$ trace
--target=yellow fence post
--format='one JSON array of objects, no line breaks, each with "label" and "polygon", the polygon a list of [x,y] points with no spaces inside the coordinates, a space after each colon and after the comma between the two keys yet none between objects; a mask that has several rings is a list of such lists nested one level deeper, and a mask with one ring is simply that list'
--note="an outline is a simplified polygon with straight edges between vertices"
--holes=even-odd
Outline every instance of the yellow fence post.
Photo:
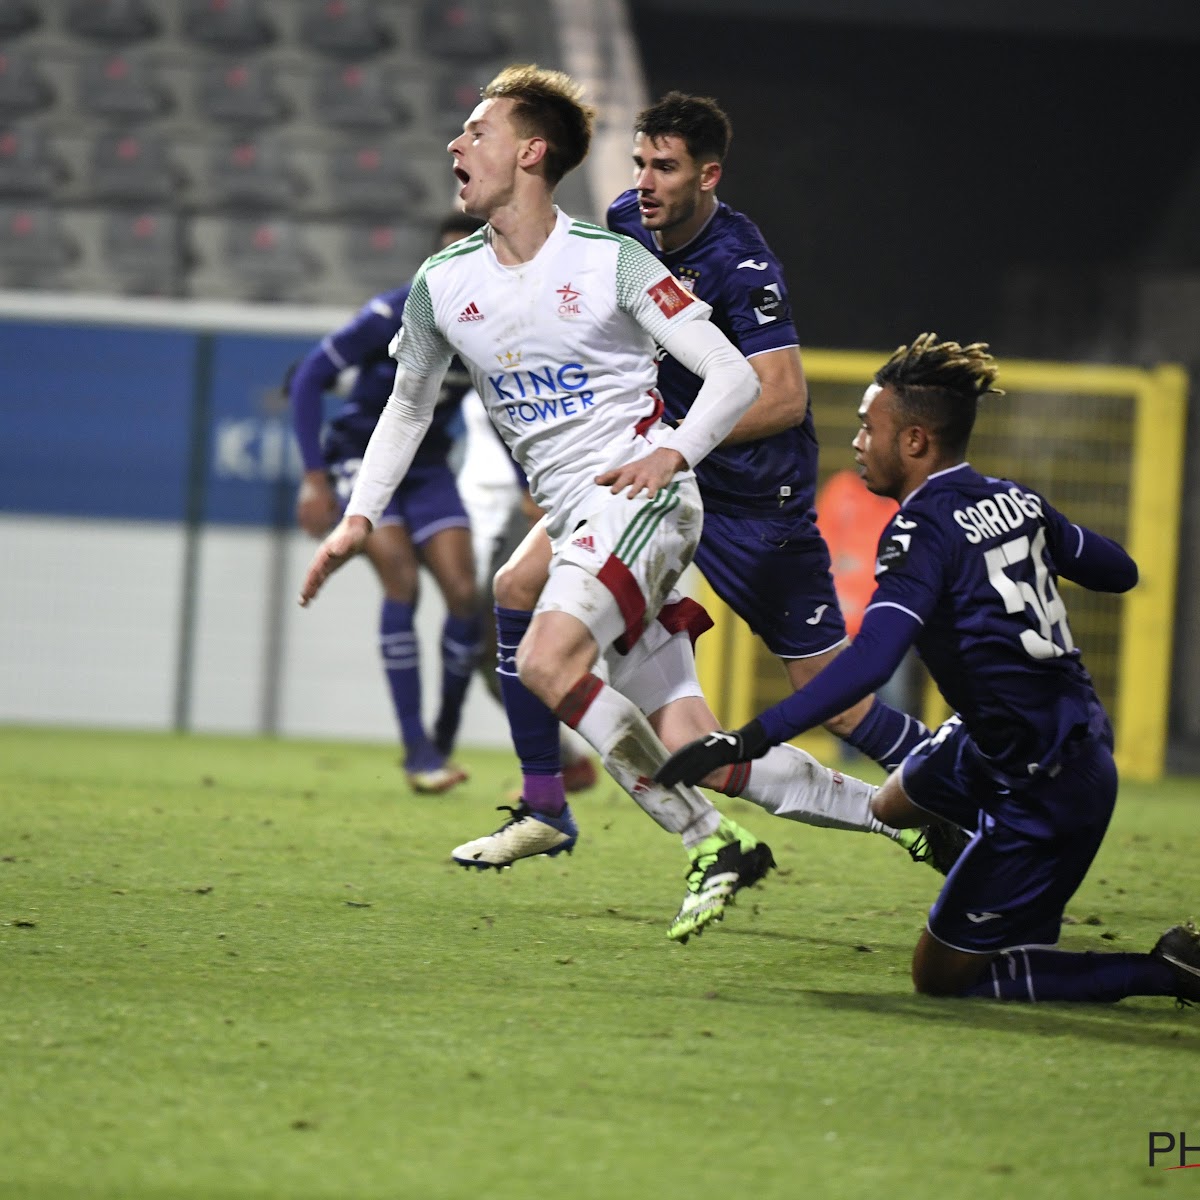
[{"label": "yellow fence post", "polygon": [[[972,461],[987,474],[1014,475],[1033,486],[1037,483],[1021,473],[1028,453],[1038,462],[1047,443],[1054,447],[1050,492],[1065,486],[1064,512],[1089,524],[1071,505],[1086,508],[1107,487],[1115,487],[1121,515],[1109,525],[1140,565],[1139,587],[1110,604],[1101,636],[1091,629],[1093,671],[1103,662],[1104,693],[1116,724],[1118,765],[1129,779],[1152,780],[1161,777],[1165,762],[1188,378],[1180,367],[1166,364],[1151,371],[1109,365],[1007,360],[1002,362],[1000,383],[1013,395],[1028,397],[1024,410],[992,406],[981,412],[981,426],[992,416],[992,434],[976,438]],[[742,622],[720,602],[705,581],[700,591],[717,627],[699,643],[697,659],[702,689],[725,728],[735,727],[754,717],[777,693],[765,680],[766,651]],[[822,438],[821,467],[827,473],[846,463],[858,396],[888,354],[810,350],[804,355],[811,402]],[[940,696],[930,687],[923,704],[925,720],[938,720],[948,712]],[[806,747],[819,756],[838,753],[824,733],[805,736]],[[1118,482],[1110,474],[1117,462],[1129,465]],[[1088,452],[1100,446],[1105,456],[1097,463]],[[815,735],[821,750],[807,744]],[[1028,399],[1046,400],[1030,408]],[[1109,398],[1122,402],[1116,412]],[[1094,522],[1102,532],[1108,521]]]},{"label": "yellow fence post", "polygon": [[1147,374],[1138,398],[1130,498],[1129,551],[1139,565],[1139,585],[1126,597],[1122,617],[1122,645],[1116,718],[1118,767],[1128,779],[1157,780],[1164,771],[1177,572],[1179,513],[1186,425],[1187,376],[1181,367],[1166,364]]}]

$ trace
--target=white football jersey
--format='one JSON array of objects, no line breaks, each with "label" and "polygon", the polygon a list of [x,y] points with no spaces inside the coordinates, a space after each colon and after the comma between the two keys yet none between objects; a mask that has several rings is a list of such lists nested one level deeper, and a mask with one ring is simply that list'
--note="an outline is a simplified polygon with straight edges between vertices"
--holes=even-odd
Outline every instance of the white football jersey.
[{"label": "white football jersey", "polygon": [[555,539],[608,493],[595,484],[596,475],[644,456],[668,429],[658,420],[663,407],[656,391],[655,341],[680,324],[710,317],[711,308],[681,287],[662,263],[635,241],[559,213],[552,233],[532,260],[511,268],[500,263],[489,243],[486,228],[430,257],[417,274],[405,307],[403,326],[390,350],[401,366],[425,378],[442,372],[454,352],[462,358],[496,428],[528,476],[533,497],[549,514],[549,534]]}]

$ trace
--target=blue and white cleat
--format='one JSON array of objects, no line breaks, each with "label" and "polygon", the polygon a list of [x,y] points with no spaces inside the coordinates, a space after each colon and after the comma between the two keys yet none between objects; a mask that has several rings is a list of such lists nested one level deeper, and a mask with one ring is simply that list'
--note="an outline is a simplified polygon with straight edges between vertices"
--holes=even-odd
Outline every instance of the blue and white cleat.
[{"label": "blue and white cleat", "polygon": [[578,831],[568,805],[555,817],[532,810],[522,799],[515,807],[501,805],[497,810],[511,812],[511,817],[494,833],[463,844],[452,851],[452,860],[465,868],[504,869],[519,859],[540,855],[552,857],[564,852],[571,853],[578,839]]}]

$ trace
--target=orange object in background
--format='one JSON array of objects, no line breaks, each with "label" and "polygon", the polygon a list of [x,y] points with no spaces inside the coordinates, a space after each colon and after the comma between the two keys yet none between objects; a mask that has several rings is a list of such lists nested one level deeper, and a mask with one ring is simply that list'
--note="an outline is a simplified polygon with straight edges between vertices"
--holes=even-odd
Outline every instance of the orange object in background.
[{"label": "orange object in background", "polygon": [[834,584],[848,633],[852,638],[858,635],[866,607],[875,588],[874,570],[880,534],[899,508],[896,501],[870,493],[855,469],[844,469],[831,476],[821,488],[816,499],[817,524],[830,552]]}]

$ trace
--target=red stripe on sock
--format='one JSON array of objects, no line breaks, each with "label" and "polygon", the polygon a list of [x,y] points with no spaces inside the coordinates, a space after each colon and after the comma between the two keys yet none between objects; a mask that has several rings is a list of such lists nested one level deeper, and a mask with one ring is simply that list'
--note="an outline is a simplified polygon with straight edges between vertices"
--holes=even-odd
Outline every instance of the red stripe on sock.
[{"label": "red stripe on sock", "polygon": [[740,796],[744,790],[749,781],[751,766],[749,762],[730,764],[724,779],[712,789],[732,797]]},{"label": "red stripe on sock", "polygon": [[572,728],[576,727],[604,685],[601,679],[591,673],[587,673],[571,689],[554,711],[559,719]]},{"label": "red stripe on sock", "polygon": [[645,601],[637,581],[624,563],[611,554],[595,576],[613,595],[626,626],[625,631],[613,644],[620,654],[625,654],[636,644],[644,629],[646,608]]}]

